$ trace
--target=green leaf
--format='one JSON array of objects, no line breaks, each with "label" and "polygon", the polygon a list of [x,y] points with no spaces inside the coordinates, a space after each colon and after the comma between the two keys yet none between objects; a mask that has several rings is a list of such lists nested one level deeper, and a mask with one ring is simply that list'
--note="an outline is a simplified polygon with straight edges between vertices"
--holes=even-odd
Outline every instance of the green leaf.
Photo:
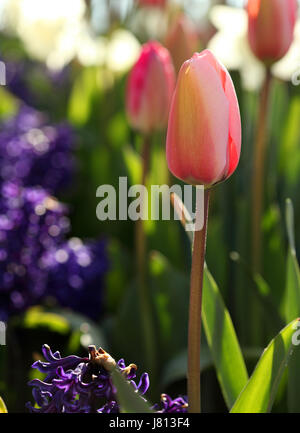
[{"label": "green leaf", "polygon": [[113,383],[117,390],[117,399],[123,413],[152,413],[150,406],[140,394],[137,390],[135,390],[130,382],[126,380],[118,369],[114,368],[111,373]]},{"label": "green leaf", "polygon": [[289,242],[289,246],[291,250],[295,251],[295,245],[294,226],[294,213],[292,201],[288,198],[286,201],[286,222],[288,238]]},{"label": "green leaf", "polygon": [[107,247],[110,263],[115,264],[111,268],[109,272],[106,277],[106,288],[105,305],[109,313],[116,312],[119,306],[122,302],[125,295],[124,290],[125,285],[126,286],[127,282],[130,277],[131,257],[125,246],[123,246],[119,240],[111,238],[109,243]]},{"label": "green leaf", "polygon": [[208,344],[215,364],[217,375],[227,407],[231,408],[239,394],[247,382],[248,378],[247,370],[230,315],[225,306],[217,285],[206,266],[205,267],[204,274],[203,289],[202,320]]},{"label": "green leaf", "polygon": [[[171,361],[167,363],[164,369],[162,377],[162,385],[165,387],[179,380],[185,379],[187,374],[187,360],[188,356],[187,354],[187,350],[184,350],[174,357]],[[210,367],[213,366],[213,362],[211,356],[208,346],[201,343],[201,372]]]},{"label": "green leaf", "polygon": [[100,328],[96,323],[89,319],[85,316],[75,312],[71,310],[67,310],[62,308],[58,308],[52,311],[58,314],[66,319],[71,329],[71,332],[80,332],[80,342],[82,346],[86,348],[92,344],[98,347],[107,347],[107,343],[103,334]]},{"label": "green leaf", "polygon": [[[285,281],[285,246],[284,237],[282,231],[282,225],[283,223],[279,207],[273,203],[268,208],[264,214],[262,222],[262,229],[264,240],[264,253],[263,262],[264,276],[268,285],[272,290],[272,299],[277,308],[277,309],[282,315],[283,295],[283,289]],[[261,334],[260,329],[256,324],[256,334]]]},{"label": "green leaf", "polygon": [[[300,271],[296,256],[294,233],[294,215],[292,202],[288,199],[286,202],[286,221],[289,244],[287,256],[286,279],[285,294],[286,298],[285,307],[285,315],[286,323],[288,323],[296,318],[300,316]],[[288,372],[288,407],[290,412],[300,412],[300,379],[299,375],[300,355],[300,351],[297,351],[290,362]]]},{"label": "green leaf", "polygon": [[274,334],[278,328],[282,328],[286,324],[281,317],[276,305],[273,300],[271,288],[262,275],[258,273],[254,273],[250,267],[247,261],[242,258],[239,253],[235,252],[231,252],[230,256],[232,260],[240,265],[243,270],[246,277],[250,284],[249,287],[251,290],[251,296],[255,296],[259,303],[260,310],[263,312],[264,318],[264,324],[267,325],[272,324],[272,328],[276,326],[270,337]]},{"label": "green leaf", "polygon": [[32,329],[42,327],[48,328],[50,331],[55,332],[62,334],[66,334],[70,331],[70,327],[68,322],[66,318],[62,315],[52,312],[48,312],[44,310],[41,306],[36,306],[29,309],[25,314],[23,320],[23,327]]},{"label": "green leaf", "polygon": [[[151,305],[155,329],[157,338],[155,343],[159,354],[161,364],[164,365],[179,353],[186,348],[187,336],[188,302],[187,292],[188,294],[189,281],[186,275],[174,268],[167,258],[159,252],[153,250],[149,256],[149,289],[151,296]],[[143,338],[141,329],[138,325],[141,315],[136,282],[132,281],[131,285],[124,289],[126,295],[119,307],[116,319],[113,326],[113,348],[112,352],[119,353],[123,358],[133,360],[142,370],[146,369],[145,358],[141,349],[143,346]],[[126,329],[126,335],[131,335],[130,339],[124,338],[124,333]]]},{"label": "green leaf", "polygon": [[156,251],[152,251],[149,258],[150,290],[152,294],[155,311],[155,319],[157,322],[157,335],[159,335],[157,343],[160,355],[160,359],[163,364],[167,362],[186,347],[188,315],[188,297],[185,295],[188,293],[189,281],[185,274],[182,273],[172,266],[168,259],[160,253]]},{"label": "green leaf", "polygon": [[279,170],[282,174],[282,178],[289,189],[297,184],[299,177],[300,162],[299,145],[300,133],[299,126],[300,104],[300,100],[299,95],[291,99],[287,110],[286,117],[283,122],[284,126],[282,134],[279,158],[278,157],[279,165]]},{"label": "green leaf", "polygon": [[8,413],[6,406],[2,398],[1,397],[0,395],[0,414],[3,413]]},{"label": "green leaf", "polygon": [[[101,330],[97,324],[85,316],[68,309],[58,308],[45,309],[41,306],[34,306],[26,312],[22,320],[22,326],[29,329],[46,328],[50,331],[65,335],[71,333],[71,343],[75,333],[76,333],[79,341],[82,346],[86,348],[91,344],[101,347],[107,347],[107,343]],[[71,350],[78,350],[74,346]]]},{"label": "green leaf", "polygon": [[287,199],[286,206],[286,220],[289,243],[287,262],[286,283],[286,290],[285,297],[286,295],[285,309],[285,316],[287,323],[296,318],[300,315],[300,274],[299,267],[296,256],[294,234],[294,225],[293,206],[291,201]]},{"label": "green leaf", "polygon": [[18,105],[17,100],[11,93],[7,91],[1,86],[0,87],[0,97],[1,101],[0,110],[0,116],[1,120],[7,118],[11,116],[17,111]]},{"label": "green leaf", "polygon": [[93,96],[100,92],[99,87],[97,81],[97,68],[91,67],[87,68],[84,68],[75,79],[72,91],[69,102],[68,114],[70,121],[79,126],[84,125],[87,121],[90,115],[92,108],[92,100]]},{"label": "green leaf", "polygon": [[[181,380],[186,379],[187,371],[187,356],[188,358],[187,350],[184,350],[177,355],[169,362],[165,366],[162,376],[162,384],[164,387],[168,386],[177,381]],[[213,360],[209,349],[207,345],[202,342],[201,345],[201,372],[205,370],[214,366]],[[258,347],[247,347],[242,349],[243,356],[246,361],[257,362],[261,354],[262,349]]]},{"label": "green leaf", "polygon": [[125,160],[126,167],[128,171],[129,182],[133,184],[137,184],[141,182],[142,171],[141,158],[137,152],[131,147],[128,145],[124,145],[123,150],[124,162]]},{"label": "green leaf", "polygon": [[292,338],[299,324],[300,319],[296,319],[284,328],[270,343],[263,353],[252,375],[236,401],[231,411],[233,413],[265,413],[271,410],[283,373],[292,358],[299,350],[299,346],[293,345]]}]

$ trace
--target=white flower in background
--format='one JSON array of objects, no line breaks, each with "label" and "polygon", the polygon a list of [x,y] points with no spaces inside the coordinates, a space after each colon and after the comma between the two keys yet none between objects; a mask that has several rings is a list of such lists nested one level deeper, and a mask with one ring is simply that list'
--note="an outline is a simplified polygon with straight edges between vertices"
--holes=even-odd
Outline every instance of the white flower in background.
[{"label": "white flower in background", "polygon": [[244,87],[249,90],[253,90],[260,87],[264,78],[264,67],[255,57],[252,53],[247,40],[247,15],[244,9],[225,6],[214,6],[211,11],[210,16],[211,21],[218,31],[209,42],[208,47],[220,60],[229,70],[239,70],[243,81]]},{"label": "white flower in background", "polygon": [[122,29],[118,29],[113,32],[108,43],[107,48],[106,65],[112,72],[119,73],[127,72],[132,66],[138,58],[140,51],[140,44],[133,34],[126,30]]},{"label": "white flower in background", "polygon": [[299,18],[296,24],[294,40],[286,56],[278,62],[273,66],[272,71],[276,76],[284,80],[288,81],[296,77],[300,78],[300,21]]},{"label": "white flower in background", "polygon": [[107,49],[107,38],[102,36],[96,37],[92,35],[87,25],[81,30],[80,36],[77,40],[76,49],[76,55],[79,62],[84,66],[100,66],[105,64]]},{"label": "white flower in background", "polygon": [[133,33],[139,35],[143,35],[144,39],[155,39],[159,40],[163,38],[167,30],[168,23],[167,19],[167,15],[163,9],[157,8],[150,8],[139,8],[135,10],[130,19],[129,26]]},{"label": "white flower in background", "polygon": [[45,62],[49,68],[60,69],[76,57],[83,66],[104,66],[116,73],[122,73],[130,69],[137,58],[140,50],[140,45],[136,38],[129,32],[125,30],[117,30],[112,33],[109,38],[102,36],[96,37],[92,32],[85,18],[86,6],[84,0],[6,0],[2,10],[3,14],[4,27],[12,33],[16,34],[22,41],[29,55],[38,60]]},{"label": "white flower in background", "polygon": [[16,33],[24,43],[26,49],[31,56],[46,63],[50,68],[61,68],[73,58],[76,50],[77,39],[80,35],[86,6],[84,0],[54,0],[48,1],[26,0],[6,0],[3,11],[5,19],[5,23],[8,28]]},{"label": "white flower in background", "polygon": [[[213,7],[210,14],[210,18],[213,24],[218,30],[217,34],[209,42],[208,47],[224,64],[228,69],[240,71],[244,86],[247,90],[255,90],[261,87],[265,74],[265,70],[263,64],[258,61],[250,49],[247,36],[247,14],[244,9],[218,5]],[[284,80],[290,81],[294,73],[298,71],[300,67],[300,21],[298,20],[295,33],[295,39],[288,53],[278,62],[272,68],[272,73],[277,77]]]},{"label": "white flower in background", "polygon": [[77,43],[76,54],[78,61],[85,66],[103,66],[111,72],[117,74],[121,74],[125,73],[130,69],[137,59],[139,55],[141,45],[132,33],[124,29],[117,29],[108,37],[101,36],[95,37],[90,34],[88,27],[82,33]]}]

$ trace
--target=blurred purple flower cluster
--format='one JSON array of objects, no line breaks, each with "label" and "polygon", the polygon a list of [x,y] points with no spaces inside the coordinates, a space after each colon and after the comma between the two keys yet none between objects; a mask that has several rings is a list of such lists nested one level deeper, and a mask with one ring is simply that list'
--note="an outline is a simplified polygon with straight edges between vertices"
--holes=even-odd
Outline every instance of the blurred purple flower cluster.
[{"label": "blurred purple flower cluster", "polygon": [[0,320],[6,320],[10,314],[23,310],[30,305],[39,301],[45,293],[47,285],[47,274],[42,265],[42,256],[47,249],[52,248],[63,239],[63,235],[67,230],[69,223],[64,214],[64,207],[48,195],[44,190],[36,188],[24,188],[10,182],[4,182],[1,187],[0,214]]},{"label": "blurred purple flower cluster", "polygon": [[70,183],[72,172],[74,167],[74,163],[72,155],[72,150],[74,138],[71,129],[67,124],[63,124],[56,126],[51,126],[47,125],[41,113],[27,106],[23,106],[15,117],[10,118],[1,128],[0,137],[0,181],[12,181],[25,186],[41,186],[51,193],[55,193]]},{"label": "blurred purple flower cluster", "polygon": [[41,188],[22,187],[10,182],[3,182],[1,189],[0,212],[0,320],[6,320],[12,314],[23,311],[28,307],[39,302],[48,296],[54,296],[61,305],[70,307],[93,318],[98,318],[101,305],[101,287],[103,283],[103,277],[108,266],[104,241],[96,242],[90,245],[85,245],[78,239],[65,240],[65,236],[69,229],[69,221],[66,215],[66,208]]},{"label": "blurred purple flower cluster", "polygon": [[[113,385],[109,371],[116,366],[124,376],[141,395],[145,394],[150,386],[148,373],[142,373],[138,385],[135,381],[137,368],[135,364],[126,365],[123,358],[116,363],[111,356],[102,349],[96,350],[95,346],[89,346],[90,357],[80,357],[72,355],[62,358],[59,352],[52,353],[50,346],[44,345],[42,349],[46,362],[37,361],[31,366],[48,375],[43,380],[35,379],[28,383],[33,387],[33,396],[38,407],[34,407],[30,402],[27,406],[31,412],[42,413],[118,413],[120,408],[116,400],[116,391]],[[162,405],[155,405],[152,410],[162,413],[187,412],[187,401],[182,397],[172,400],[168,395],[162,394]]]},{"label": "blurred purple flower cluster", "polygon": [[23,311],[30,306],[38,303],[50,296],[54,297],[62,306],[66,306],[85,314],[94,319],[99,318],[103,278],[108,266],[105,242],[99,241],[84,245],[80,239],[67,240],[66,236],[70,229],[70,224],[67,215],[67,208],[51,196],[59,191],[70,182],[74,164],[72,155],[73,135],[69,125],[48,126],[41,113],[27,106],[23,106],[17,115],[8,120],[2,127],[0,134],[0,306],[0,320],[6,320],[13,314]]}]

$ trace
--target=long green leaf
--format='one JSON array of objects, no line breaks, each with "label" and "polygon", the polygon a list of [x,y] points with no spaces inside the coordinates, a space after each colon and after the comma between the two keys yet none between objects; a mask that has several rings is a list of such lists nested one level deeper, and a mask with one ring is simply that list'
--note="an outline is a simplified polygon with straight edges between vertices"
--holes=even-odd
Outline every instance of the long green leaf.
[{"label": "long green leaf", "polygon": [[287,323],[296,318],[300,315],[300,272],[299,267],[296,256],[294,234],[294,223],[293,208],[291,200],[287,200],[286,205],[286,220],[289,243],[287,262],[286,285],[286,295],[285,312],[285,316]]},{"label": "long green leaf", "polygon": [[3,413],[8,413],[6,406],[2,398],[1,397],[0,395],[0,414]]},{"label": "long green leaf", "polygon": [[299,350],[299,346],[294,345],[292,338],[299,324],[300,319],[296,319],[284,328],[270,343],[263,353],[253,373],[244,389],[240,394],[231,411],[233,413],[265,413],[271,410],[283,373],[292,358]]},{"label": "long green leaf", "polygon": [[33,329],[44,327],[49,329],[50,331],[55,332],[62,334],[67,334],[70,330],[70,326],[67,319],[62,315],[52,312],[47,311],[41,306],[34,306],[26,311],[22,320],[22,326],[26,328]]},{"label": "long green leaf", "polygon": [[[170,385],[177,381],[186,379],[187,366],[188,354],[186,349],[181,352],[165,365],[162,376],[162,385],[165,387]],[[201,372],[214,366],[213,360],[209,349],[207,345],[202,343],[201,346]],[[246,347],[242,349],[243,356],[246,361],[257,362],[261,354],[262,349],[258,347]]]},{"label": "long green leaf", "polygon": [[139,393],[133,388],[132,384],[124,378],[119,370],[116,367],[111,373],[112,379],[115,386],[117,390],[117,399],[123,413],[153,413],[149,405]]},{"label": "long green leaf", "polygon": [[[287,323],[300,316],[300,272],[298,262],[296,256],[294,234],[294,219],[293,206],[291,200],[286,200],[286,221],[289,244],[287,256],[286,281],[285,294],[286,298],[285,307],[285,318]],[[288,372],[288,407],[290,412],[300,412],[300,378],[299,374],[300,356],[300,351],[297,351],[290,362]]]},{"label": "long green leaf", "polygon": [[[181,380],[186,379],[188,356],[186,348],[173,358],[165,365],[162,376],[162,385],[165,387],[177,381],[177,380]],[[213,366],[213,362],[208,346],[205,344],[201,343],[201,372],[208,368]]]},{"label": "long green leaf", "polygon": [[208,344],[210,348],[216,369],[217,375],[227,407],[231,408],[241,391],[248,381],[248,375],[244,360],[232,322],[230,315],[225,306],[217,285],[206,266],[205,266],[203,286],[202,320]]}]

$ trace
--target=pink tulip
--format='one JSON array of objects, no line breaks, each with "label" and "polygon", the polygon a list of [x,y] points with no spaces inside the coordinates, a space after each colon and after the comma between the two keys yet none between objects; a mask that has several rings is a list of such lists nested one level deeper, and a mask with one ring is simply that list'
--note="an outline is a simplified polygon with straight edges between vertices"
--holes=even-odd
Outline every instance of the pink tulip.
[{"label": "pink tulip", "polygon": [[248,37],[251,48],[254,54],[261,60],[270,65],[284,56],[287,52],[293,40],[294,29],[296,20],[297,10],[297,0],[249,0],[247,5],[248,19]]},{"label": "pink tulip", "polygon": [[149,42],[142,46],[142,51],[139,58],[130,73],[127,85],[126,104],[126,109],[129,121],[134,128],[146,134],[162,128],[166,127],[171,100],[175,85],[175,73],[170,54],[167,49],[157,42]]},{"label": "pink tulip", "polygon": [[227,70],[217,60],[209,50],[205,50],[200,53],[195,53],[192,58],[185,62],[181,67],[171,106],[168,125],[167,142],[167,158],[169,169],[175,176],[190,184],[210,186],[226,179],[233,173],[237,166],[239,160],[241,145],[241,127],[239,107],[233,83]]},{"label": "pink tulip", "polygon": [[174,64],[176,72],[178,73],[183,62],[191,57],[198,47],[199,40],[195,25],[193,23],[188,17],[181,13],[175,20],[171,26],[167,34],[165,41],[165,45],[169,50],[173,59]]}]

